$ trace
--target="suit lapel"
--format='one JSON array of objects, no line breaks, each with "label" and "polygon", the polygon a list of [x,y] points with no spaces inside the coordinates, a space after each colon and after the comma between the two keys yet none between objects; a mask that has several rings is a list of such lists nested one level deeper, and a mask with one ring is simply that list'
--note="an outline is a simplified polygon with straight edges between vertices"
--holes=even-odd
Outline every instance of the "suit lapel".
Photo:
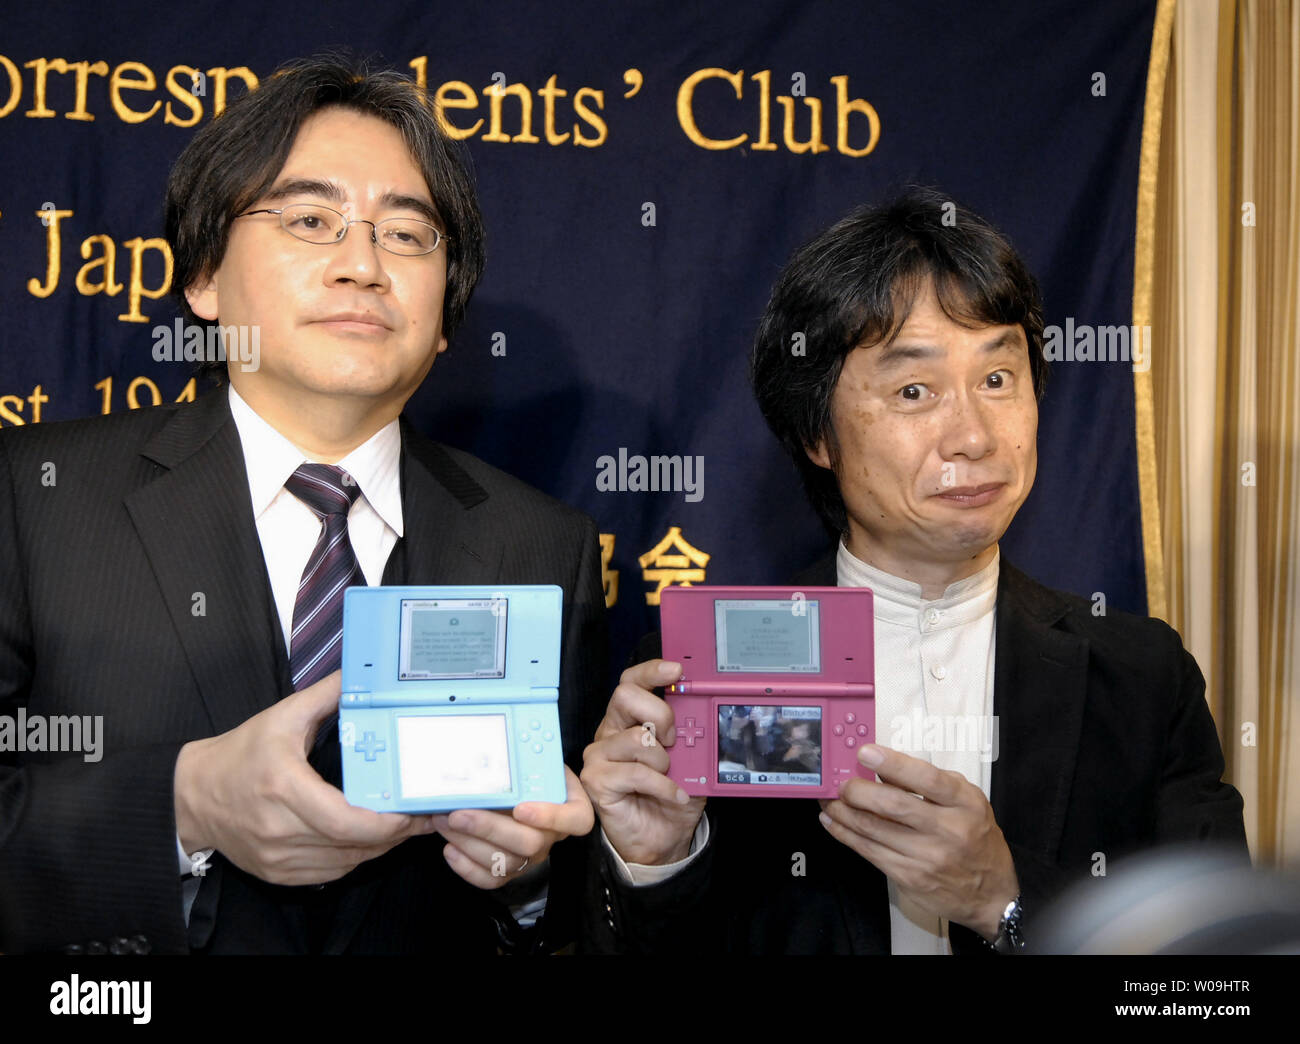
[{"label": "suit lapel", "polygon": [[128,495],[124,502],[147,554],[215,733],[232,729],[280,698],[280,676],[271,635],[278,635],[261,548],[252,513],[242,449],[224,389],[203,396],[194,406],[180,409],[140,452],[166,471]]},{"label": "suit lapel", "polygon": [[[1050,861],[1055,858],[1062,834],[1078,750],[1086,694],[1088,642],[1055,627],[1069,608],[1058,596],[1013,567],[1003,558],[999,571],[995,647],[994,710],[998,723],[998,752],[992,771],[990,805],[1006,839]],[[885,877],[874,872],[867,887],[848,888],[848,874],[836,881],[841,903],[857,948],[865,952],[889,952],[891,935]],[[834,551],[800,574],[796,584],[835,586],[838,581]]]},{"label": "suit lapel", "polygon": [[838,586],[837,563],[837,552],[838,544],[836,548],[796,575],[791,582],[791,586],[826,586],[833,587]]},{"label": "suit lapel", "polygon": [[402,507],[404,531],[400,579],[385,573],[385,583],[428,584],[492,584],[499,578],[504,547],[501,541],[488,533],[474,508],[488,499],[488,493],[440,446],[425,439],[402,417]]},{"label": "suit lapel", "polygon": [[[404,534],[385,567],[383,584],[471,585],[497,583],[505,546],[485,530],[483,520],[473,510],[490,496],[443,448],[420,435],[403,416],[401,421],[402,443],[402,513]],[[328,954],[343,954],[365,916],[382,881],[373,877],[343,892],[323,951]]]},{"label": "suit lapel", "polygon": [[997,719],[998,750],[991,777],[991,806],[1006,839],[1048,860],[1054,860],[1061,839],[1080,738],[1086,694],[1088,641],[1054,627],[1070,607],[1056,595],[1003,561],[1000,568],[996,629],[994,712]]}]

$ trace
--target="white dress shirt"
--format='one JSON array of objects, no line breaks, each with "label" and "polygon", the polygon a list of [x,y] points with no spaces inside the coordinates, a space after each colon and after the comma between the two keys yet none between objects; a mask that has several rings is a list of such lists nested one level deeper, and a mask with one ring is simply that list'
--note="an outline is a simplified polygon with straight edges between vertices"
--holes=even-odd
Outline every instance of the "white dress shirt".
[{"label": "white dress shirt", "polygon": [[[302,575],[324,525],[314,512],[283,485],[296,469],[311,458],[253,411],[230,385],[230,407],[244,451],[252,509],[288,654],[293,612]],[[368,586],[379,585],[390,553],[404,532],[400,488],[400,423],[395,419],[336,463],[355,480],[361,491],[348,516],[348,535]]]},{"label": "white dress shirt", "polygon": [[[942,769],[959,772],[989,797],[992,763],[997,751],[996,723],[992,720],[995,641],[995,612],[1000,553],[980,572],[948,586],[940,600],[924,601],[920,585],[888,574],[854,557],[841,541],[837,557],[838,586],[869,586],[873,592],[875,624],[876,743],[928,761]],[[947,920],[928,913],[900,894],[892,879],[889,885],[892,954],[951,954]]]},{"label": "white dress shirt", "polygon": [[[230,384],[228,393],[232,416],[238,430],[246,466],[252,509],[287,655],[291,653],[292,618],[301,577],[322,530],[323,521],[283,485],[299,466],[311,458],[255,412]],[[347,516],[349,538],[368,587],[381,584],[388,558],[404,531],[400,479],[401,441],[399,423],[396,418],[336,463],[355,480],[361,492]],[[183,884],[184,915],[187,925],[201,878],[192,871],[213,854],[211,849],[188,855],[176,838],[180,873],[186,875]],[[531,926],[545,909],[548,890],[544,881],[519,903],[510,905],[511,913],[522,926]]]},{"label": "white dress shirt", "polygon": [[[301,577],[324,525],[312,510],[283,486],[296,469],[311,458],[257,414],[230,384],[228,390],[231,413],[240,438],[249,485],[252,509],[287,655],[291,652],[292,618]],[[336,463],[356,480],[361,492],[348,515],[348,535],[368,586],[380,584],[387,560],[403,531],[400,485],[400,423],[395,419]],[[198,876],[191,871],[211,856],[211,850],[195,853],[193,858],[185,852],[177,837],[179,871],[186,876],[184,891],[186,922],[198,889]]]}]

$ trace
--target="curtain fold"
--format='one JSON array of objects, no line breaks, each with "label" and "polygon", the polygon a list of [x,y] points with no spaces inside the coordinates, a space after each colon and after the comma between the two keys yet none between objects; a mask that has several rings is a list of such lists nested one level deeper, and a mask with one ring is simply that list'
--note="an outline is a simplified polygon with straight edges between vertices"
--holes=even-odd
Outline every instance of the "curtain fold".
[{"label": "curtain fold", "polygon": [[[1134,373],[1151,612],[1176,626],[1207,676],[1207,698],[1223,739],[1228,778],[1244,794],[1248,836],[1257,864],[1300,866],[1300,738],[1295,717],[1300,698],[1300,445],[1300,350],[1296,334],[1300,291],[1300,4],[1291,0],[1160,0],[1155,22],[1140,184],[1134,307],[1135,323],[1150,322],[1154,340],[1150,374]],[[1150,418],[1144,433],[1144,397]]]}]

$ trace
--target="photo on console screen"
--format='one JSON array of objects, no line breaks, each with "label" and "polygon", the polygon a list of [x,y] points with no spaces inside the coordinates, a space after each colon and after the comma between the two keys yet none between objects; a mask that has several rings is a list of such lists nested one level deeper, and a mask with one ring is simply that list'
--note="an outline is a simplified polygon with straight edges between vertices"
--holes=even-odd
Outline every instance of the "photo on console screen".
[{"label": "photo on console screen", "polygon": [[718,782],[723,783],[748,784],[821,785],[821,744],[822,708],[815,706],[718,705]]}]

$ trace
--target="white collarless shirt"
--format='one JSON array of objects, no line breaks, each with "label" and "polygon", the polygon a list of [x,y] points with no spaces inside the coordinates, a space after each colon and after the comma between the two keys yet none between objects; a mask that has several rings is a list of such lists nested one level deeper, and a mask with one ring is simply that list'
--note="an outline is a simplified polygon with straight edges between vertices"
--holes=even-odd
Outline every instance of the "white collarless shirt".
[{"label": "white collarless shirt", "polygon": [[[948,586],[939,600],[923,600],[920,585],[888,574],[854,557],[841,541],[837,556],[838,586],[870,586],[874,595],[876,743],[928,761],[940,768],[959,772],[989,798],[992,761],[997,755],[996,723],[992,718],[995,646],[995,615],[1000,553],[980,572]],[[947,919],[930,914],[900,894],[892,879],[889,885],[892,954],[951,954]]]}]

